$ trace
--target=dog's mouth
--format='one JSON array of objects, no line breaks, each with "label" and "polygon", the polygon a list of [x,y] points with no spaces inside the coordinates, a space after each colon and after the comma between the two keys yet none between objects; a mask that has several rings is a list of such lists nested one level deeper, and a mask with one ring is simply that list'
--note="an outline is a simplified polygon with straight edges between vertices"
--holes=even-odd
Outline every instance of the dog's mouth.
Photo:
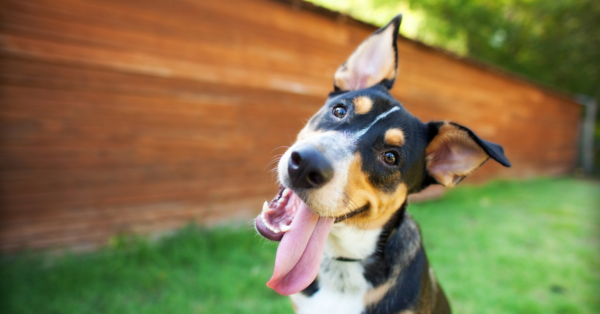
[{"label": "dog's mouth", "polygon": [[293,192],[290,190],[280,185],[280,190],[273,200],[269,202],[265,202],[261,214],[257,217],[256,224],[256,228],[261,235],[266,238],[273,241],[280,241],[284,233],[288,231],[295,216],[298,207],[297,204],[293,204],[295,200],[290,203],[290,197]]},{"label": "dog's mouth", "polygon": [[334,218],[319,217],[290,189],[281,186],[279,192],[273,200],[263,205],[263,210],[256,220],[255,225],[258,232],[266,238],[275,241],[281,241],[277,251],[273,276],[266,285],[283,295],[288,295],[296,293],[306,288],[316,277],[322,257],[325,242],[335,220]]}]

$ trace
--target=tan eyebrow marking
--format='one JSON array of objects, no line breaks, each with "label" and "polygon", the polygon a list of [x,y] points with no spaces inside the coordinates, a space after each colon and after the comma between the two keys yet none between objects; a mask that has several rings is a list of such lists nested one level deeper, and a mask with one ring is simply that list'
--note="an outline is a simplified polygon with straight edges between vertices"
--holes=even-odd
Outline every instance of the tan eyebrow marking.
[{"label": "tan eyebrow marking", "polygon": [[373,105],[373,102],[369,97],[365,96],[359,96],[353,100],[353,102],[355,109],[355,113],[358,114],[364,114],[368,113],[371,109]]},{"label": "tan eyebrow marking", "polygon": [[401,146],[405,143],[405,138],[404,134],[402,130],[398,128],[394,128],[386,131],[384,138],[385,142],[390,145],[397,146]]}]

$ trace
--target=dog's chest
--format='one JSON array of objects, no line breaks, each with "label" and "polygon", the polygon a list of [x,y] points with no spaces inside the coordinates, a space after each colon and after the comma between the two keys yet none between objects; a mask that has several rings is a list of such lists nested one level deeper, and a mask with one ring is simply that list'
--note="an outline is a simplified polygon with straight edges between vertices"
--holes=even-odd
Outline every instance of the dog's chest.
[{"label": "dog's chest", "polygon": [[364,312],[364,295],[372,287],[364,276],[364,269],[360,262],[346,261],[341,261],[334,259],[341,257],[349,259],[363,259],[371,255],[375,250],[381,230],[364,231],[349,227],[344,224],[335,226],[328,238],[318,276],[318,290],[311,296],[300,293],[291,296],[299,314],[316,314],[320,313],[333,314],[341,313],[348,314],[358,314]]}]

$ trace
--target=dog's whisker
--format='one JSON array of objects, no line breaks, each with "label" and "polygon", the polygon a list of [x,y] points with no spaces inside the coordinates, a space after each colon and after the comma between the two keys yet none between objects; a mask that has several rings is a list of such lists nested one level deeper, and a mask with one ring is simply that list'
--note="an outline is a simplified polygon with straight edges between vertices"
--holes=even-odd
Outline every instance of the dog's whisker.
[{"label": "dog's whisker", "polygon": [[283,148],[288,149],[291,147],[289,146],[281,146],[274,148],[271,152],[272,154],[275,150]]},{"label": "dog's whisker", "polygon": [[[264,172],[267,168],[268,167],[272,167],[275,163],[276,165],[276,161],[272,162],[269,162],[271,163],[267,164],[263,170]],[[273,169],[271,168],[269,171],[270,171]]]},{"label": "dog's whisker", "polygon": [[273,163],[271,162],[276,161],[280,159],[284,154],[276,154],[278,155],[274,155],[271,159],[270,163]]},{"label": "dog's whisker", "polygon": [[[354,201],[347,197],[345,199],[348,205],[349,211],[351,213],[357,210],[359,210],[360,206],[354,202]],[[361,229],[364,230],[366,230],[367,225],[367,221],[362,219],[357,221],[364,223],[362,224],[364,225],[360,225]],[[354,223],[351,227],[352,227],[351,231],[354,231],[360,226],[356,224],[358,223]]]},{"label": "dog's whisker", "polygon": [[279,161],[279,159],[275,160],[274,160],[270,162],[264,167],[263,171],[268,167],[270,167],[278,163]]},{"label": "dog's whisker", "polygon": [[278,174],[277,167],[276,167],[272,169],[267,173],[270,173],[271,174],[271,178],[272,180],[277,177]]},{"label": "dog's whisker", "polygon": [[263,171],[268,167],[272,166],[273,164],[277,164],[280,160],[283,155],[284,154],[278,154],[280,155],[275,155],[272,159],[263,169]]}]

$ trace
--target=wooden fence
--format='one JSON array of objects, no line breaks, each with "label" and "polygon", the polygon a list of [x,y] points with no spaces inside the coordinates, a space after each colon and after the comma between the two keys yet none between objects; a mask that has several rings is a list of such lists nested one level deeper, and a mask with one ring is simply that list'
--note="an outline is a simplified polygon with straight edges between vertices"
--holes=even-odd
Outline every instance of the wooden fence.
[{"label": "wooden fence", "polygon": [[[293,141],[304,120],[310,117],[323,103],[332,87],[333,73],[361,41],[373,31],[373,27],[305,3],[263,0],[198,1],[194,0],[0,0],[0,251],[66,247],[85,249],[104,243],[114,234],[136,232],[145,233],[173,229],[193,220],[208,224],[227,219],[253,216],[260,210],[262,202],[273,197],[277,190],[269,172],[269,161]],[[452,56],[402,37],[399,42],[400,74],[392,94],[422,120],[451,120],[470,127],[480,136],[503,145],[514,167],[507,170],[493,163],[486,164],[469,182],[479,182],[496,177],[511,178],[566,174],[574,167],[581,109],[574,101],[513,77]]]}]

